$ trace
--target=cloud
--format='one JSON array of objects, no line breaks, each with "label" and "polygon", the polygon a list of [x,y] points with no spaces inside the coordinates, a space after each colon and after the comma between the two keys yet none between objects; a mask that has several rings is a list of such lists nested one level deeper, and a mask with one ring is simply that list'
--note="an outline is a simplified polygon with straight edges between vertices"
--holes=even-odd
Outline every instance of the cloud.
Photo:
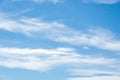
[{"label": "cloud", "polygon": [[[120,0],[81,0],[84,1],[86,3],[93,2],[93,3],[106,4],[112,4],[119,3],[120,1]],[[29,0],[34,2],[37,3],[50,2],[54,3],[58,3],[64,0]],[[22,0],[12,0],[15,1],[24,1]]]},{"label": "cloud", "polygon": [[[83,74],[87,76],[90,75],[94,75],[103,73],[104,74],[118,74],[114,69],[120,70],[119,69],[119,63],[118,61],[120,60],[106,58],[104,57],[99,57],[93,56],[83,55],[77,52],[76,52],[74,48],[61,48],[49,49],[45,49],[37,48],[39,49],[25,48],[18,48],[0,47],[0,66],[2,66],[10,68],[21,68],[30,70],[41,71],[45,71],[55,68],[53,67],[68,65],[68,68],[70,68],[70,70],[69,74],[73,75],[78,75],[81,73],[76,72],[75,69],[77,69],[83,73],[84,71],[85,73]],[[84,45],[88,47],[91,46],[101,49],[107,50],[120,51],[120,44],[119,40],[116,40],[114,36],[111,32],[105,30],[99,29],[91,29],[87,31],[89,32],[83,33],[79,31],[75,30],[74,30],[65,25],[66,24],[56,22],[54,21],[45,21],[35,18],[28,18],[24,17],[16,19],[10,17],[5,15],[6,14],[1,14],[0,23],[0,28],[1,30],[5,30],[14,33],[20,33],[32,38],[34,37],[39,39],[40,37],[55,41],[74,45],[78,46],[80,45]],[[107,69],[111,68],[113,70],[103,70],[103,68]],[[86,70],[85,66],[89,66],[87,67],[88,73]],[[73,70],[74,69],[74,71],[70,71]],[[70,67],[75,67],[73,68]]]},{"label": "cloud", "polygon": [[95,69],[89,68],[91,69],[87,68],[84,69],[84,67],[82,70],[78,68],[79,69],[75,68],[77,69],[71,69],[70,71],[71,75],[76,76],[76,75],[79,76],[87,77],[91,77],[99,75],[118,75],[119,73],[119,71],[113,70],[109,70],[99,69]]},{"label": "cloud", "polygon": [[95,76],[97,77],[93,77],[81,78],[71,78],[67,80],[120,80],[120,76]]},{"label": "cloud", "polygon": [[91,2],[103,4],[112,4],[119,3],[120,1],[120,0],[83,0],[86,2]]},{"label": "cloud", "polygon": [[0,23],[0,29],[5,30],[11,32],[17,33],[21,33],[26,35],[30,37],[32,37],[41,38],[39,37],[45,38],[49,40],[52,40],[58,42],[70,44],[78,46],[81,45],[90,47],[88,46],[91,46],[99,49],[115,51],[120,51],[120,40],[116,39],[116,38],[112,32],[107,30],[101,29],[87,29],[89,30],[85,33],[82,32],[77,30],[74,30],[65,25],[65,24],[54,21],[45,21],[35,18],[28,18],[24,17],[16,19],[10,18],[5,15],[2,14],[1,16]]},{"label": "cloud", "polygon": [[64,27],[64,25],[62,24],[60,24],[56,22],[44,22],[44,21],[33,18],[29,19],[30,18],[22,18],[17,20],[13,20],[6,18],[8,19],[4,18],[1,18],[0,20],[1,26],[0,24],[0,29],[6,30],[12,32],[18,32],[26,34],[33,35],[30,33],[39,32],[44,32],[44,30],[47,34],[46,30],[47,32],[50,28],[50,30],[57,28],[55,29],[59,28],[57,29]]},{"label": "cloud", "polygon": [[84,69],[79,67],[80,66],[84,67],[83,63],[84,64],[85,64],[90,67],[91,65],[91,67],[98,66],[98,68],[100,68],[99,66],[104,66],[108,68],[114,68],[119,67],[119,65],[113,66],[116,64],[118,64],[118,60],[114,59],[112,59],[101,57],[92,56],[84,55],[81,54],[76,52],[73,48],[63,48],[47,49],[43,49],[39,48],[39,49],[21,48],[14,48],[4,47],[0,47],[0,66],[8,67],[9,68],[21,68],[30,70],[41,71],[46,71],[58,66],[64,66],[65,64],[68,65],[69,68],[73,66],[77,66],[80,69]]},{"label": "cloud", "polygon": [[43,2],[47,1],[51,2],[56,3],[60,2],[62,0],[32,0],[35,2]]},{"label": "cloud", "polygon": [[[48,70],[50,67],[51,66],[55,64],[56,64],[56,63],[58,59],[58,65],[61,61],[62,60],[64,64],[65,61],[61,59],[63,58],[64,60],[64,57],[67,59],[67,57],[66,53],[70,51],[71,51],[71,49],[65,48],[60,48],[48,50],[42,49],[32,49],[24,48],[26,49],[14,48],[7,48],[3,47],[5,48],[0,48],[0,57],[1,57],[0,61],[0,65],[3,66],[11,68],[22,68],[31,70],[44,71]],[[69,60],[65,60],[69,62],[70,59],[68,58],[68,59]],[[62,56],[62,55],[66,55],[66,56]]]},{"label": "cloud", "polygon": [[[28,0],[36,3],[37,3],[50,2],[54,3],[58,3],[62,1],[63,0]],[[25,1],[23,0],[11,0],[14,2],[21,1]]]}]

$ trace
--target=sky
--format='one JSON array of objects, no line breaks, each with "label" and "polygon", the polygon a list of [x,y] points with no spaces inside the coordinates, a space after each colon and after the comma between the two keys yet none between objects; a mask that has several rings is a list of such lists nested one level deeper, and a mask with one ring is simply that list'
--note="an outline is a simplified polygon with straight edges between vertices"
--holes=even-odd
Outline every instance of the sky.
[{"label": "sky", "polygon": [[120,27],[120,0],[0,0],[0,80],[120,80],[120,31],[119,33]]}]

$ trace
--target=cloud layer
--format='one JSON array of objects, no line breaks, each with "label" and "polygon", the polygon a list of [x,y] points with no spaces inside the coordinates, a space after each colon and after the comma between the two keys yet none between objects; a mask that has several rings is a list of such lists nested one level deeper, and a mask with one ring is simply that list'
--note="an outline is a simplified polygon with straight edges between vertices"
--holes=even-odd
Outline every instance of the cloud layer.
[{"label": "cloud layer", "polygon": [[[109,80],[114,78],[114,80],[118,80],[120,79],[119,74],[120,72],[120,68],[119,70],[120,64],[119,59],[110,58],[94,56],[95,55],[84,55],[79,52],[75,51],[75,49],[73,48],[66,48],[60,47],[52,49],[45,49],[39,48],[35,49],[31,48],[26,48],[6,47],[0,47],[0,66],[6,67],[9,68],[17,68],[31,70],[44,72],[59,66],[63,66],[67,67],[67,70],[70,76],[74,76],[72,77],[67,79],[68,80]],[[24,17],[16,19],[9,17],[8,15],[2,14],[0,19],[0,30],[3,30],[8,31],[12,33],[19,33],[25,35],[30,38],[45,38],[45,39],[54,41],[60,43],[64,43],[73,45],[78,46],[82,46],[80,45],[92,47],[99,49],[105,50],[116,51],[120,52],[120,40],[116,39],[115,35],[110,31],[102,29],[92,29],[86,30],[88,31],[84,33],[84,32],[73,29],[66,25],[65,24],[54,21],[45,21],[35,18],[30,18]],[[98,76],[100,75],[110,75],[108,76]],[[88,47],[84,47],[85,49],[89,49]],[[77,75],[78,77],[73,77]],[[84,76],[83,77],[79,77],[80,76]]]},{"label": "cloud layer", "polygon": [[[6,47],[0,47],[0,66],[2,66],[10,68],[20,68],[30,70],[41,71],[45,71],[55,68],[53,67],[63,66],[67,65],[68,73],[72,76],[86,76],[90,78],[74,78],[74,77],[67,79],[70,80],[87,80],[92,79],[92,80],[100,78],[101,79],[109,79],[109,77],[94,77],[92,76],[97,76],[102,74],[115,76],[116,80],[120,77],[116,77],[118,75],[119,75],[120,70],[119,69],[119,60],[115,59],[111,59],[103,57],[100,57],[91,55],[84,55],[80,53],[76,52],[74,48],[63,48],[45,49],[39,48],[35,49],[29,48],[18,48],[12,47],[14,48]],[[87,46],[92,47],[104,50],[117,51],[119,51],[120,53],[120,40],[117,40],[112,32],[102,29],[90,29],[85,33],[82,32],[77,30],[72,29],[66,25],[62,23],[60,23],[53,21],[45,21],[35,18],[30,18],[24,17],[16,19],[10,17],[4,14],[2,14],[0,20],[0,30],[3,30],[8,31],[12,33],[20,33],[30,38],[34,38],[32,37],[39,39],[40,37],[60,43],[64,43],[73,45],[78,46],[82,46],[80,45]],[[87,47],[85,48],[88,49]]]},{"label": "cloud layer", "polygon": [[[53,47],[58,46],[59,46],[59,44],[63,46],[66,45],[70,47],[58,47],[49,49],[45,48],[29,48],[23,47],[25,48],[12,47],[4,47],[4,46],[0,44],[0,66],[10,69],[11,68],[15,68],[25,70],[31,70],[39,72],[48,72],[52,70],[55,71],[57,67],[57,69],[62,67],[67,73],[70,77],[67,76],[66,80],[120,80],[120,59],[118,58],[111,58],[112,55],[116,56],[116,52],[120,53],[120,39],[116,37],[114,33],[108,30],[102,29],[90,28],[85,31],[79,30],[74,29],[74,25],[71,29],[71,27],[59,22],[55,21],[46,21],[36,18],[20,17],[20,15],[26,13],[31,12],[32,14],[32,9],[28,9],[24,10],[25,6],[17,6],[16,8],[21,8],[22,12],[18,13],[17,15],[11,16],[7,14],[1,13],[0,14],[0,29],[1,33],[6,33],[0,35],[1,36],[3,37],[5,44],[9,43],[13,44],[9,39],[13,38],[12,37],[7,35],[6,32],[12,33],[12,36],[16,35],[19,37],[20,34],[19,42],[20,41],[24,43],[27,42],[26,44],[29,45],[37,45],[44,47],[44,43],[41,45],[43,39],[44,41],[43,42],[52,43],[56,45],[49,45]],[[10,9],[7,5],[5,11],[7,12],[6,10],[12,9],[13,6],[16,6],[16,3],[19,4],[19,2],[18,3],[13,1],[20,1],[22,2],[20,4],[25,1],[25,3],[29,2],[31,7],[37,4],[38,3],[55,3],[55,4],[60,2],[64,0],[14,0],[10,0],[14,2],[5,2],[5,4],[12,4]],[[115,4],[120,2],[120,0],[80,0],[82,1],[86,1],[91,3],[100,4]],[[67,6],[62,5],[67,9],[69,8],[68,6],[73,5],[75,9],[78,6],[76,6],[70,2],[70,5],[67,2]],[[36,41],[35,44],[31,43],[28,44],[27,39],[33,40]],[[103,51],[104,53],[104,51],[108,53],[110,52],[111,54],[107,54],[102,55],[103,53],[99,55],[98,57],[97,52],[99,53]],[[35,11],[38,9],[40,10],[39,5],[37,5]],[[4,77],[0,76],[0,79],[4,79]],[[80,49],[77,52],[76,47]],[[92,55],[92,53],[95,49],[94,55]],[[83,47],[84,51],[79,48]],[[17,44],[21,46],[25,44]],[[44,6],[40,4],[43,8],[44,10]],[[51,11],[53,6],[51,4]],[[88,50],[87,54],[84,53]],[[61,9],[59,6],[55,6]],[[37,42],[41,41],[41,42],[37,44]],[[93,51],[89,49],[94,49]],[[46,8],[48,7],[45,4]],[[16,12],[16,10],[14,11],[12,12]],[[19,18],[17,18],[18,16],[19,14]],[[0,41],[2,41],[1,37]],[[8,44],[8,46],[12,45]],[[53,10],[56,9],[55,7]],[[26,7],[28,6],[27,4]]]}]

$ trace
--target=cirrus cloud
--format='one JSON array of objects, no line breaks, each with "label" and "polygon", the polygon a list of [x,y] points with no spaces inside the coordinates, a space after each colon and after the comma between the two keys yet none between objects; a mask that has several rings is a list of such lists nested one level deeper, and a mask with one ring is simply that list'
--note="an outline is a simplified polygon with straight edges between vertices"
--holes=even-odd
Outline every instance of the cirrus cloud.
[{"label": "cirrus cloud", "polygon": [[[49,70],[54,69],[54,68],[62,66],[63,68],[64,66],[68,68],[65,68],[65,69],[71,77],[72,76],[81,76],[90,77],[89,79],[87,78],[70,78],[67,80],[98,80],[98,78],[104,80],[104,77],[93,77],[91,76],[95,76],[99,74],[110,75],[119,75],[120,69],[119,70],[120,64],[119,66],[119,61],[118,59],[110,58],[101,57],[92,55],[93,56],[88,55],[84,55],[80,53],[76,52],[74,48],[63,48],[45,49],[39,48],[35,49],[29,48],[19,48],[11,47],[13,48],[7,47],[0,47],[0,66],[2,66],[8,68],[16,68],[21,69],[32,70],[36,71],[45,72]],[[118,78],[117,76],[115,80],[118,80],[119,76]],[[110,79],[105,77],[105,80]],[[113,78],[112,76],[111,78]]]},{"label": "cirrus cloud", "polygon": [[94,77],[81,78],[71,78],[67,80],[120,80],[120,76],[96,76]]},{"label": "cirrus cloud", "polygon": [[104,4],[112,4],[119,3],[120,1],[120,0],[84,0],[84,1],[97,3]]},{"label": "cirrus cloud", "polygon": [[1,16],[0,23],[0,29],[3,30],[4,30],[15,33],[21,33],[26,35],[29,36],[35,37],[39,39],[40,37],[45,38],[49,40],[55,41],[58,42],[70,44],[79,46],[80,45],[91,46],[99,49],[115,51],[120,51],[120,40],[116,38],[112,32],[108,30],[100,29],[87,29],[89,30],[85,33],[80,32],[80,31],[69,28],[69,27],[62,23],[59,23],[55,21],[45,21],[35,18],[23,18],[17,19],[7,18],[3,16]]}]

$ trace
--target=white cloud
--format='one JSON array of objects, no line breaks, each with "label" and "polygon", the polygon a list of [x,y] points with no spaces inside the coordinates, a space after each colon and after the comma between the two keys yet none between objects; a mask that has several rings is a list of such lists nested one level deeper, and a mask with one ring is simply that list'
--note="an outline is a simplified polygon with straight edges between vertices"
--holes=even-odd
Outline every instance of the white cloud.
[{"label": "white cloud", "polygon": [[73,44],[79,46],[79,45],[88,46],[88,47],[91,46],[101,49],[108,50],[116,51],[120,51],[120,40],[117,40],[113,34],[112,32],[106,30],[98,29],[92,29],[88,30],[88,32],[87,33],[83,33],[77,30],[70,29],[70,28],[65,25],[64,24],[53,21],[49,22],[50,21],[44,21],[39,19],[33,18],[22,18],[18,19],[6,18],[6,16],[5,15],[1,15],[0,24],[0,29],[6,30],[12,32],[16,32],[24,34],[30,36],[38,38],[42,37],[43,38],[47,38],[47,39],[59,42]]},{"label": "white cloud", "polygon": [[1,23],[0,28],[1,29],[13,32],[18,32],[26,34],[30,34],[29,35],[33,32],[33,33],[36,32],[44,32],[44,30],[46,34],[47,32],[46,31],[55,29],[59,28],[57,29],[64,27],[64,25],[62,24],[60,24],[56,22],[45,22],[34,18],[28,19],[30,18],[24,18],[16,20],[12,20],[7,18],[8,19],[5,18],[1,18],[0,21],[0,25]]},{"label": "white cloud", "polygon": [[67,80],[120,80],[120,76],[97,76],[95,77],[89,77],[85,78],[87,77],[83,78],[71,78]]},{"label": "white cloud", "polygon": [[105,4],[112,4],[119,3],[120,1],[120,0],[85,0],[83,1],[90,2],[98,3]]},{"label": "white cloud", "polygon": [[101,64],[101,66],[105,66],[109,68],[109,67],[111,68],[115,68],[120,65],[113,66],[119,62],[115,59],[111,59],[100,57],[96,57],[84,55],[80,54],[76,52],[71,48],[64,48],[48,49],[37,49],[21,48],[12,48],[4,47],[0,47],[0,66],[2,66],[10,68],[21,68],[31,70],[41,71],[45,71],[57,66],[63,66],[64,64],[68,64],[70,68],[71,67],[76,65],[85,66],[82,64],[87,64],[89,66],[98,66],[98,68]]},{"label": "white cloud", "polygon": [[83,68],[82,70],[78,68],[79,69],[75,68],[77,69],[71,69],[70,71],[71,75],[84,76],[88,77],[93,76],[100,75],[101,74],[106,75],[104,74],[109,75],[115,75],[119,74],[119,71],[109,70],[100,69],[96,69],[92,68],[94,69],[88,69],[90,68],[85,69]]},{"label": "white cloud", "polygon": [[53,40],[61,42],[68,43],[76,45],[86,45],[95,47],[100,49],[109,50],[116,51],[120,51],[120,40],[116,40],[115,38],[116,37],[111,34],[108,34],[110,33],[106,30],[101,30],[93,29],[89,31],[86,33],[82,33],[78,31],[70,30],[65,30],[67,29],[63,30],[64,31],[60,33],[56,33],[56,35],[51,35]]},{"label": "white cloud", "polygon": [[[65,60],[62,60],[62,58],[64,59],[64,57],[67,58],[66,54],[68,51],[69,53],[69,49],[67,48],[49,49],[51,50],[39,49],[32,49],[24,48],[26,49],[14,48],[7,48],[3,47],[5,48],[0,48],[0,54],[1,58],[0,61],[0,65],[3,66],[11,68],[21,68],[40,71],[45,71],[49,69],[50,68],[52,68],[50,67],[55,65],[53,64],[60,64],[61,62],[62,61],[62,63],[66,62],[70,62],[68,61],[70,60],[68,57],[69,60],[63,61]],[[64,55],[66,56],[61,56]]]},{"label": "white cloud", "polygon": [[[61,2],[63,0],[25,0],[28,1],[28,2],[31,1],[37,3],[49,2],[56,3],[54,4]],[[24,1],[24,0],[12,0],[13,2]]]},{"label": "white cloud", "polygon": [[57,3],[62,1],[60,0],[32,0],[35,2],[41,2],[39,3],[47,1],[50,2]]}]

